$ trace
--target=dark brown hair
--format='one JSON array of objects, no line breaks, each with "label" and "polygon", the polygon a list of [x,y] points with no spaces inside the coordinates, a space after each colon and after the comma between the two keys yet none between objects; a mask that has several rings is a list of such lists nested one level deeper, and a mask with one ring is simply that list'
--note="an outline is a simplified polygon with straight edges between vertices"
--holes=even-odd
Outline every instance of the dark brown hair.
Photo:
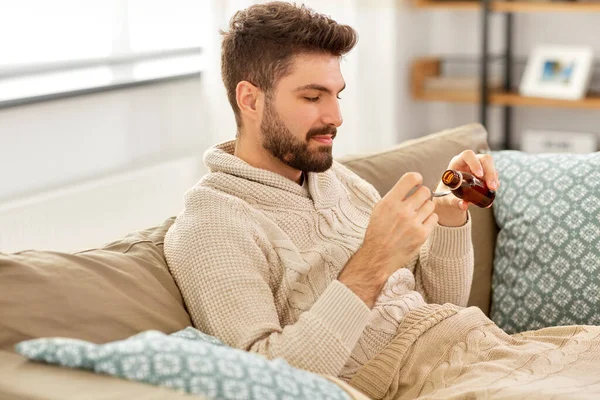
[{"label": "dark brown hair", "polygon": [[232,18],[227,32],[221,31],[223,37],[221,63],[222,77],[226,88],[229,101],[233,109],[238,127],[241,127],[240,111],[236,101],[236,86],[241,81],[248,81],[268,94],[280,79],[288,74],[294,56],[303,53],[323,53],[341,57],[350,51],[355,45],[358,39],[356,31],[351,26],[339,24],[327,16],[318,13],[307,7],[279,1],[262,4],[258,4],[237,12]]}]

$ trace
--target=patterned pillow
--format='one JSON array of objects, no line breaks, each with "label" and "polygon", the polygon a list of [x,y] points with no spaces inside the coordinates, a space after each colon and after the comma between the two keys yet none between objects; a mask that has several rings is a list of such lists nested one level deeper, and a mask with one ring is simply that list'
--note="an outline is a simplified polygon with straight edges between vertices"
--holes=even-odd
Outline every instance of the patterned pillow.
[{"label": "patterned pillow", "polygon": [[192,394],[202,394],[209,398],[228,399],[317,399],[345,400],[350,398],[339,386],[319,375],[292,367],[282,359],[268,360],[260,355],[228,347],[217,339],[188,326],[188,328],[170,335],[155,331],[147,331],[123,340],[100,345],[76,339],[58,338],[43,338],[24,341],[16,344],[16,350],[29,359],[75,368],[80,368],[123,378],[171,388]]},{"label": "patterned pillow", "polygon": [[491,319],[508,333],[538,329],[547,326],[581,324],[600,325],[600,153],[582,154],[539,154],[535,155],[514,151],[493,152],[501,183],[494,205],[494,213],[500,230],[498,235],[494,263]]}]

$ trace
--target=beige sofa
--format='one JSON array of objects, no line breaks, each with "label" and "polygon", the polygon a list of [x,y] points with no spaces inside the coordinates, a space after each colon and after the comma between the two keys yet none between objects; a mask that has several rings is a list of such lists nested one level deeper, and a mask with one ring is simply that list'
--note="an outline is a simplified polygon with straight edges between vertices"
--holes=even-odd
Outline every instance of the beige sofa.
[{"label": "beige sofa", "polygon": [[[168,271],[162,252],[163,237],[172,223],[173,217],[158,226],[128,236],[99,248],[72,254],[43,251],[27,251],[14,254],[0,254],[0,399],[75,399],[116,398],[131,399],[188,398],[191,397],[171,390],[86,372],[30,362],[14,352],[14,343],[31,338],[58,336],[77,338],[101,343],[122,339],[145,330],[154,329],[169,333],[182,329],[191,323],[180,294]],[[477,152],[487,150],[487,135],[482,125],[472,124],[406,142],[383,152],[344,157],[340,161],[375,186],[381,194],[386,193],[402,174],[408,171],[421,171],[428,186],[433,187],[451,158],[465,149],[472,149]],[[473,241],[475,249],[475,273],[470,303],[489,313],[492,266],[496,229],[492,211],[472,207]],[[354,391],[353,398],[365,398]]]}]

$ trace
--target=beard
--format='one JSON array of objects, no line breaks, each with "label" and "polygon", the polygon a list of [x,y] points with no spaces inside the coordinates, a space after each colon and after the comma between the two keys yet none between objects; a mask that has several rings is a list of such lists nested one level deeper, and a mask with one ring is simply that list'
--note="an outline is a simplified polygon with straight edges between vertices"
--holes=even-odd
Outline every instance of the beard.
[{"label": "beard", "polygon": [[323,145],[314,150],[309,149],[309,142],[310,138],[320,135],[331,135],[335,137],[337,130],[332,126],[328,126],[312,129],[308,131],[304,140],[296,138],[279,117],[279,116],[272,105],[271,101],[266,101],[263,118],[260,128],[261,134],[263,138],[263,148],[285,164],[295,169],[306,172],[323,172],[329,169],[333,164],[332,146]]}]

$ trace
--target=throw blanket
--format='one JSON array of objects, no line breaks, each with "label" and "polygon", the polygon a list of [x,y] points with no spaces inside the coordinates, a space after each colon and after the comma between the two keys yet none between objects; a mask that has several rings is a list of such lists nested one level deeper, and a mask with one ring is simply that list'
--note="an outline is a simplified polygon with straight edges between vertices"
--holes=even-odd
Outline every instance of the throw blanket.
[{"label": "throw blanket", "polygon": [[147,331],[124,340],[100,345],[76,339],[60,338],[41,338],[21,342],[16,345],[17,352],[32,360],[41,361],[73,368],[80,368],[155,385],[165,386],[192,394],[202,394],[208,398],[229,399],[325,399],[336,400],[365,399],[362,395],[340,380],[319,375],[292,367],[281,359],[269,360],[260,355],[228,347],[220,341],[193,328],[189,327],[170,335],[155,331]]},{"label": "throw blanket", "polygon": [[350,384],[374,399],[468,399],[475,398],[516,399],[546,398],[559,399],[600,399],[600,326],[571,326],[555,327],[509,335],[500,329],[477,308],[473,307],[464,309],[449,305],[429,305],[409,313],[400,325],[397,336],[383,351],[368,363],[350,380]]}]

